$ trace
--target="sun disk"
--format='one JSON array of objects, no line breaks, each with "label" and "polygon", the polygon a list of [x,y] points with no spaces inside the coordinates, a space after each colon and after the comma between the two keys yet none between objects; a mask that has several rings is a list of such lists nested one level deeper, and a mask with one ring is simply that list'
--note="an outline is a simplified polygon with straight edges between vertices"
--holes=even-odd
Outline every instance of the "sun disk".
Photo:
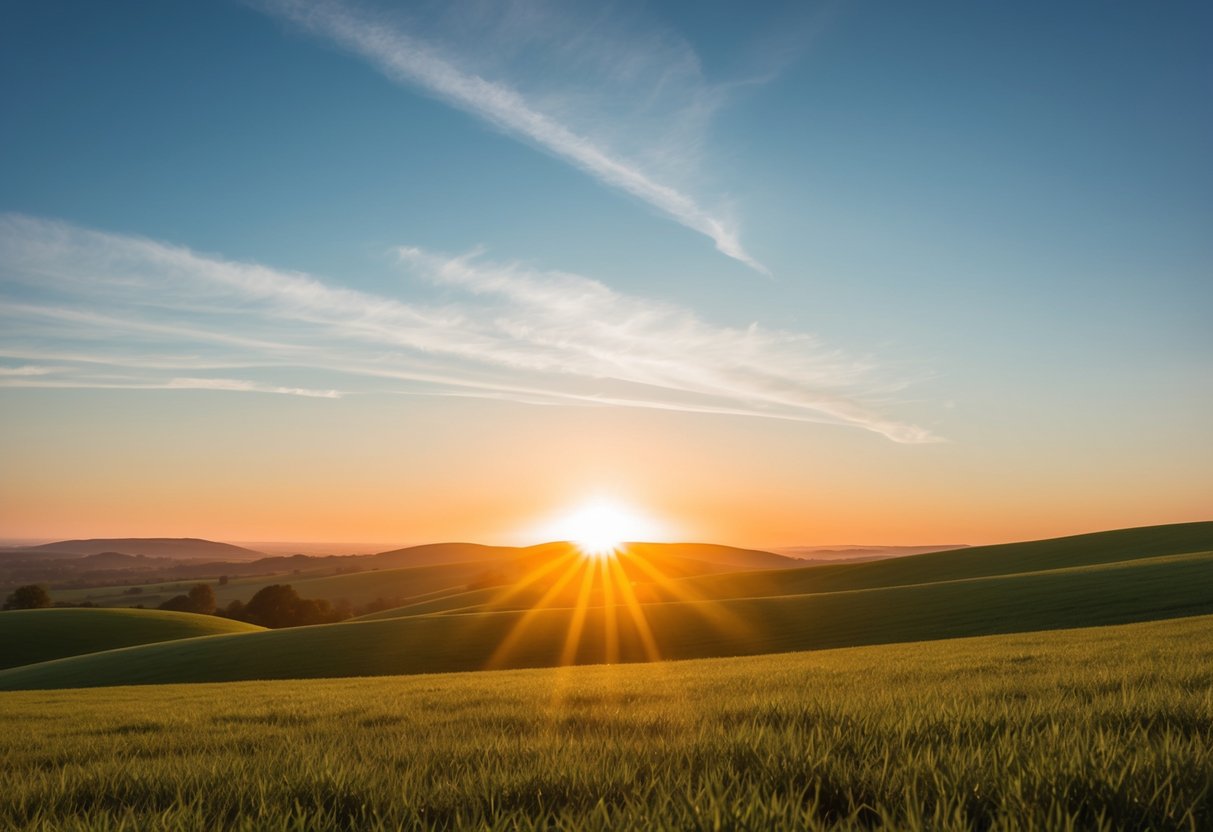
[{"label": "sun disk", "polygon": [[614,503],[603,501],[596,501],[582,506],[556,521],[550,528],[549,537],[572,541],[586,557],[604,558],[613,555],[627,541],[643,540],[653,535],[654,525],[638,514]]}]

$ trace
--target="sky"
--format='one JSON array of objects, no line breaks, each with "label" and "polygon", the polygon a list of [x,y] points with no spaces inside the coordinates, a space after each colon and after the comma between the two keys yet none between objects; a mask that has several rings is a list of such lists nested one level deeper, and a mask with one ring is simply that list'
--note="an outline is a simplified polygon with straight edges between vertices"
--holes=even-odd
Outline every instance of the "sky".
[{"label": "sky", "polygon": [[0,538],[192,536],[229,540],[533,543],[588,501],[610,501],[643,518],[652,537],[751,545],[988,543],[1213,517],[1213,105],[1213,10],[1206,4],[727,3],[387,2],[344,0],[89,3],[45,0],[9,4],[0,47]]}]

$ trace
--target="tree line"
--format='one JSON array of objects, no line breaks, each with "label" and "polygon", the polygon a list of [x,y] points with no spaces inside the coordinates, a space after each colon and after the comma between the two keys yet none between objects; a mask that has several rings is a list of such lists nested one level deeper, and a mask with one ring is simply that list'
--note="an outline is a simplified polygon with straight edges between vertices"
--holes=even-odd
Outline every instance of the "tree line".
[{"label": "tree line", "polygon": [[[348,602],[331,603],[324,599],[304,599],[290,584],[274,584],[258,590],[247,603],[235,600],[222,608],[218,607],[214,591],[208,583],[195,584],[187,593],[175,596],[161,603],[156,609],[220,616],[248,622],[269,628],[280,628],[337,622],[353,616],[354,610]],[[3,605],[4,610],[40,609],[55,606],[47,589],[40,585],[29,585],[16,588],[7,598]]]}]

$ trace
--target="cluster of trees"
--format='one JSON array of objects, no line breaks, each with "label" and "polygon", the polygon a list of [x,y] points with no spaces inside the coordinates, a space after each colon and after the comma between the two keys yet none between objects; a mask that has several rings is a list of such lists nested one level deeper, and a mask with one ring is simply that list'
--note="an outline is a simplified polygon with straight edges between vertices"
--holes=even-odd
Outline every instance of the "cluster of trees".
[{"label": "cluster of trees", "polygon": [[261,588],[245,605],[237,600],[230,603],[222,613],[227,617],[245,621],[269,628],[279,628],[338,622],[350,617],[353,611],[347,602],[334,605],[323,599],[305,599],[300,597],[295,589],[289,584],[276,584]]},{"label": "cluster of trees", "polygon": [[52,606],[52,600],[46,588],[42,585],[32,584],[17,588],[8,596],[3,605],[3,610],[17,610],[46,608]]},{"label": "cluster of trees", "polygon": [[[278,584],[262,587],[246,604],[236,599],[222,609],[218,609],[215,593],[209,584],[199,582],[186,593],[175,596],[158,605],[158,609],[203,614],[214,614],[255,624],[269,628],[279,628],[338,622],[352,616],[354,611],[349,601],[340,601],[335,604],[323,599],[304,599],[290,584]],[[46,588],[40,585],[26,585],[18,588],[11,593],[3,604],[3,610],[38,609],[54,606]]]},{"label": "cluster of trees", "polygon": [[208,584],[200,583],[191,588],[188,594],[175,596],[159,605],[159,609],[206,614],[214,614],[271,628],[279,628],[338,622],[351,616],[353,611],[348,603],[333,604],[323,599],[304,599],[290,584],[278,584],[262,587],[246,604],[236,599],[222,609],[218,610],[214,592]]},{"label": "cluster of trees", "polygon": [[207,584],[199,583],[191,588],[187,594],[175,596],[160,604],[157,609],[204,614],[212,614],[216,611],[217,603],[213,589]]}]

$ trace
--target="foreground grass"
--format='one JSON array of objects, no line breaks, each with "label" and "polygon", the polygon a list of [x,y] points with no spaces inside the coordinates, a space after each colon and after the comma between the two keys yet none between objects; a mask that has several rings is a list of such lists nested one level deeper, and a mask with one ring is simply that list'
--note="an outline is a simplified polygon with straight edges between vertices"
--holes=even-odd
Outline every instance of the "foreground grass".
[{"label": "foreground grass", "polygon": [[1213,829],[1213,616],[1104,628],[736,659],[451,675],[0,694],[0,826],[16,829],[198,830],[227,829],[793,829]]},{"label": "foreground grass", "polygon": [[252,624],[205,615],[168,611],[121,609],[43,609],[0,612],[0,669],[129,646],[211,635],[256,632],[264,629]]}]

